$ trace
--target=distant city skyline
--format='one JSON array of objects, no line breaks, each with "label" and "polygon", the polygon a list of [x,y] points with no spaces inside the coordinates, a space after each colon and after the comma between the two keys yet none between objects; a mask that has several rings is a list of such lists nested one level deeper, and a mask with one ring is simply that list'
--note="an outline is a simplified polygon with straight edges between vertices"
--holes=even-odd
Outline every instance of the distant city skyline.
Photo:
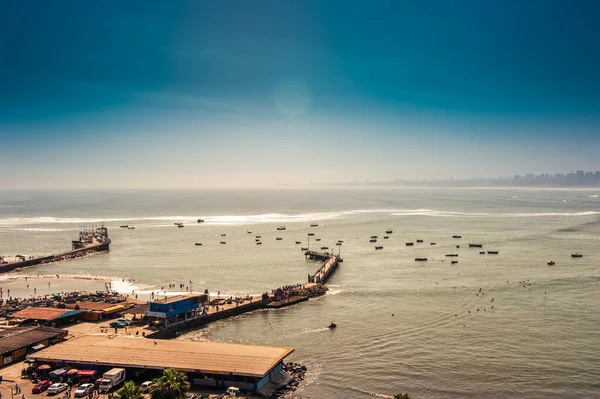
[{"label": "distant city skyline", "polygon": [[4,56],[0,68],[0,188],[212,188],[256,187],[367,180],[465,179],[478,176],[511,176],[527,171],[600,170],[600,52],[599,2],[579,0],[576,6],[566,0],[485,2],[466,0],[459,5],[445,1],[307,1],[286,3],[274,1],[229,4],[211,1],[137,3],[110,0],[94,3],[69,0],[57,2],[7,0],[2,3],[0,49]]}]

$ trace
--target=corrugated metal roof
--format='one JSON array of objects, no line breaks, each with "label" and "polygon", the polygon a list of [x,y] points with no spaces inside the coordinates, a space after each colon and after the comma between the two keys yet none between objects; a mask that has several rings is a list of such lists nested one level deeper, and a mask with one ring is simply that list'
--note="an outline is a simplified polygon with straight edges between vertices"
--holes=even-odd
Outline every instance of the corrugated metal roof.
[{"label": "corrugated metal roof", "polygon": [[13,317],[23,319],[41,320],[48,321],[71,316],[80,313],[80,311],[69,309],[50,308],[42,307],[28,307],[12,314]]},{"label": "corrugated metal roof", "polygon": [[33,345],[45,340],[67,335],[67,330],[45,327],[17,327],[10,329],[4,330],[0,339],[0,354],[14,351],[14,350]]},{"label": "corrugated metal roof", "polygon": [[115,367],[135,367],[157,369],[172,368],[177,370],[215,374],[231,374],[244,376],[263,377],[288,355],[293,352],[294,348],[220,343],[167,340],[156,340],[126,336],[109,337],[101,335],[85,335],[27,356],[28,359],[49,362],[61,362],[79,364],[94,364]]}]

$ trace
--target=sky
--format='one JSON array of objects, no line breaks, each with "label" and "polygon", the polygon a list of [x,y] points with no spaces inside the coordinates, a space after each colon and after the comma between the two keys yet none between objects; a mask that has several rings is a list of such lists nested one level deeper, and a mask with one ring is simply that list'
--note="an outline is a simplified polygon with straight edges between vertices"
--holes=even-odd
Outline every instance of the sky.
[{"label": "sky", "polygon": [[507,176],[512,174],[569,172],[573,169],[600,170],[600,2],[593,0],[415,1],[307,1],[53,1],[3,0],[0,9],[0,188],[185,188],[285,186],[346,181]]}]

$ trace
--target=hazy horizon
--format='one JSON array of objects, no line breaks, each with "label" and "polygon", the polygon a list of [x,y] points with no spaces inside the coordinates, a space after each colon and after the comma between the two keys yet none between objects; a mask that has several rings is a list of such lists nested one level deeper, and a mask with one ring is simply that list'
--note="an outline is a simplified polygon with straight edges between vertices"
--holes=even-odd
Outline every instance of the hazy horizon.
[{"label": "hazy horizon", "polygon": [[565,2],[508,1],[500,3],[462,2],[460,8],[443,1],[321,2],[282,3],[274,1],[228,4],[211,2],[93,3],[66,1],[61,3],[4,1],[0,18],[4,29],[0,44],[5,60],[0,67],[0,144],[2,151],[0,187],[18,189],[43,188],[211,188],[299,186],[337,182],[465,178],[600,170],[600,99],[599,4],[593,1]]}]

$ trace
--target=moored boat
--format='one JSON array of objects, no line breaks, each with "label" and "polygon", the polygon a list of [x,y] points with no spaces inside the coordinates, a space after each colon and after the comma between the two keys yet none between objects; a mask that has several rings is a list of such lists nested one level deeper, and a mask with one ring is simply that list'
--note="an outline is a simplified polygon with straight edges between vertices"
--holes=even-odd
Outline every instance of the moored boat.
[{"label": "moored boat", "polygon": [[415,244],[412,242],[406,242],[405,245],[408,246],[412,246]]},{"label": "moored boat", "polygon": [[195,245],[198,246],[202,246],[202,243],[196,242]]},{"label": "moored boat", "polygon": [[393,232],[393,230],[386,230],[386,234],[392,234]]},{"label": "moored boat", "polygon": [[369,241],[370,243],[374,243],[378,241],[375,239],[370,239]]},{"label": "moored boat", "polygon": [[469,242],[469,247],[472,248],[482,248],[483,246],[482,244],[470,243]]},{"label": "moored boat", "polygon": [[377,250],[379,250],[383,249],[383,246],[375,246],[376,251]]},{"label": "moored boat", "polygon": [[277,242],[278,241],[281,241],[282,239],[282,237],[276,237]]},{"label": "moored boat", "polygon": [[198,220],[197,218],[197,223],[203,223],[204,221],[204,219],[199,218]]},{"label": "moored boat", "polygon": [[276,230],[281,231],[286,230],[286,227],[284,226],[280,226],[276,228],[278,229]]},{"label": "moored boat", "polygon": [[492,254],[496,255],[500,252],[498,251],[487,251],[487,254]]},{"label": "moored boat", "polygon": [[451,264],[456,264],[459,262],[457,260],[453,260],[452,259]]},{"label": "moored boat", "polygon": [[126,225],[121,225],[120,228],[127,228],[130,226]]},{"label": "moored boat", "polygon": [[418,257],[414,259],[416,260],[414,261],[428,261],[428,258],[424,257]]},{"label": "moored boat", "polygon": [[553,260],[549,261],[546,263],[549,265],[555,265],[555,261]]},{"label": "moored boat", "polygon": [[296,243],[297,245],[302,243],[300,242],[302,241],[295,241],[295,245]]},{"label": "moored boat", "polygon": [[421,239],[417,239],[416,242],[419,243],[423,243],[423,240]]},{"label": "moored boat", "polygon": [[311,224],[310,227],[318,227],[318,224]]},{"label": "moored boat", "polygon": [[583,254],[579,253],[575,253],[570,255],[574,258],[582,258],[583,256]]},{"label": "moored boat", "polygon": [[460,235],[453,235],[452,238],[459,239],[463,237]]}]

